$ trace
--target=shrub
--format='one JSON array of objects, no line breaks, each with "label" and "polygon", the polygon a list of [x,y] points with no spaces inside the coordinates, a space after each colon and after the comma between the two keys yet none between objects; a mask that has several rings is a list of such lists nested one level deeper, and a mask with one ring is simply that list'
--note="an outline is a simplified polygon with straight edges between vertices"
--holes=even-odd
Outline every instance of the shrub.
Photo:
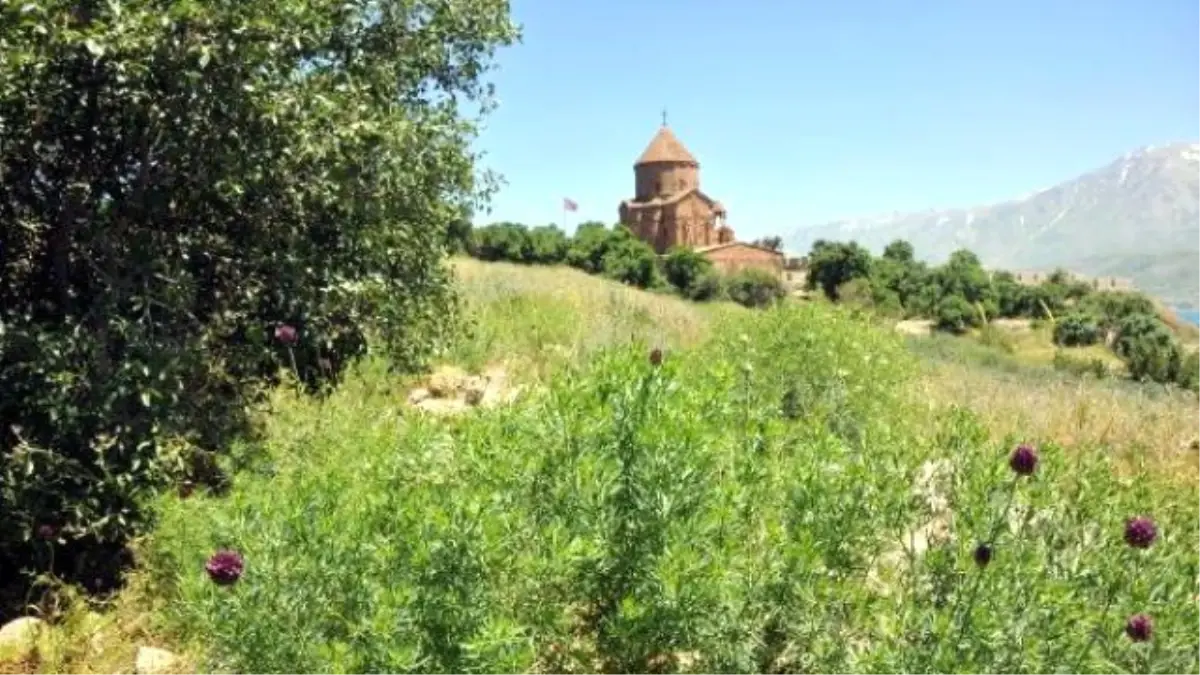
[{"label": "shrub", "polygon": [[956,334],[964,333],[977,322],[978,315],[974,307],[964,298],[958,295],[949,295],[942,298],[936,305],[935,328],[941,331]]},{"label": "shrub", "polygon": [[610,229],[602,223],[591,221],[577,225],[575,234],[571,239],[567,254],[567,264],[592,274],[599,274],[603,272],[604,259],[610,249],[623,240],[631,236],[628,230],[620,226]]},{"label": "shrub", "polygon": [[473,256],[485,261],[505,261],[517,263],[534,263],[533,247],[528,229],[520,223],[493,223],[484,227],[475,229],[472,234],[471,252]]},{"label": "shrub", "polygon": [[687,297],[692,300],[701,302],[719,300],[726,296],[723,279],[720,274],[713,270],[709,270],[697,277],[688,288]]},{"label": "shrub", "polygon": [[604,275],[617,281],[641,288],[655,288],[661,286],[663,282],[659,272],[657,256],[652,248],[643,241],[630,237],[623,237],[608,248],[603,258],[602,269]]},{"label": "shrub", "polygon": [[730,300],[747,307],[753,308],[769,306],[786,296],[786,290],[778,274],[756,268],[748,268],[738,271],[728,276],[725,281],[725,290]]},{"label": "shrub", "polygon": [[[515,38],[503,2],[473,2],[468,13],[386,4],[380,9],[292,0],[278,3],[101,3],[33,2],[2,7],[4,58],[0,62],[0,170],[5,186],[0,202],[0,562],[6,584],[23,568],[96,578],[86,554],[119,545],[144,523],[139,504],[160,482],[172,456],[212,457],[206,452],[178,453],[162,439],[174,435],[198,450],[213,451],[246,428],[244,412],[256,388],[286,366],[315,388],[362,349],[366,332],[377,330],[398,367],[415,367],[427,359],[455,312],[442,259],[449,226],[465,217],[483,187],[473,182],[470,126],[432,98],[440,94],[487,103],[480,77],[495,47]],[[30,540],[46,524],[56,532],[55,542]]]},{"label": "shrub", "polygon": [[1183,359],[1175,381],[1181,387],[1192,391],[1196,391],[1200,390],[1200,353],[1192,349]]},{"label": "shrub", "polygon": [[1081,312],[1072,312],[1058,320],[1054,327],[1053,338],[1055,344],[1068,347],[1089,346],[1098,343],[1102,336],[1099,323],[1094,316]]},{"label": "shrub", "polygon": [[663,274],[667,282],[685,296],[691,296],[693,288],[700,279],[712,271],[712,265],[710,260],[693,249],[685,247],[673,247],[662,260]]},{"label": "shrub", "polygon": [[553,224],[529,229],[529,254],[527,262],[545,265],[556,265],[565,262],[570,243],[563,231]]},{"label": "shrub", "polygon": [[1185,360],[1184,350],[1165,324],[1157,316],[1141,313],[1131,313],[1122,318],[1118,324],[1116,341],[1113,346],[1115,352],[1123,359],[1130,376],[1134,379],[1165,383],[1175,383],[1190,389],[1193,385],[1190,360]]}]

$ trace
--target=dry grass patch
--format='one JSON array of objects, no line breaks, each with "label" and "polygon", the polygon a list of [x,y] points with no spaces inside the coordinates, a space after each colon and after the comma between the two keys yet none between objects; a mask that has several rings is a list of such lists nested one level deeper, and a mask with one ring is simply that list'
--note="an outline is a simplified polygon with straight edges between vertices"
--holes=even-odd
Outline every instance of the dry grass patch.
[{"label": "dry grass patch", "polygon": [[471,327],[452,355],[452,361],[474,371],[488,363],[505,362],[512,373],[540,379],[549,375],[556,366],[576,361],[606,346],[634,342],[673,347],[691,346],[707,335],[711,320],[721,315],[748,311],[731,303],[697,304],[671,295],[643,291],[567,267],[524,266],[506,263],[486,263],[459,257],[452,264]]},{"label": "dry grass patch", "polygon": [[1200,477],[1194,444],[1200,420],[1196,395],[1176,389],[1118,381],[1101,381],[1049,376],[1038,379],[1024,375],[980,369],[959,364],[930,364],[924,377],[916,383],[921,395],[937,406],[957,405],[971,409],[980,416],[994,434],[1055,441],[1069,447],[1088,448],[1107,447],[1131,467],[1143,461],[1147,468],[1168,479],[1195,484]]}]

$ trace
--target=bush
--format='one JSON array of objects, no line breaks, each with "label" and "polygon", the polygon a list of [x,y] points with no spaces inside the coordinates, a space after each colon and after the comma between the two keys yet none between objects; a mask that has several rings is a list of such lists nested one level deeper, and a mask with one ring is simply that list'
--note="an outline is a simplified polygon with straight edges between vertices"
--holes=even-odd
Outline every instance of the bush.
[{"label": "bush", "polygon": [[565,262],[570,243],[568,238],[561,229],[553,225],[532,228],[529,232],[529,253],[527,262],[545,265],[556,265]]},{"label": "bush", "polygon": [[[190,473],[213,473],[210,453],[247,428],[244,412],[258,385],[270,382],[281,367],[292,369],[313,388],[332,379],[375,329],[399,368],[423,364],[455,315],[443,258],[450,226],[466,217],[480,189],[472,180],[471,127],[428,97],[441,94],[486,102],[479,78],[494,48],[516,36],[502,2],[472,2],[471,12],[423,11],[413,3],[381,9],[292,0],[278,3],[98,3],[34,2],[2,7],[4,59],[0,59],[0,168],[5,186],[0,202],[0,562],[6,584],[16,570],[45,571],[96,579],[87,554],[118,547],[145,522],[139,505],[162,481],[171,461],[199,457]],[[179,436],[181,452],[163,439]]]},{"label": "bush", "polygon": [[591,221],[579,224],[570,242],[567,254],[567,263],[590,274],[602,274],[604,265],[604,259],[608,252],[620,242],[632,236],[626,228],[620,226],[610,229],[602,223]]},{"label": "bush", "polygon": [[685,247],[673,247],[662,260],[663,274],[667,282],[685,297],[692,295],[693,288],[702,277],[712,272],[712,265],[710,260],[693,249]]},{"label": "bush", "polygon": [[602,266],[603,274],[607,277],[634,286],[645,289],[660,287],[663,281],[659,271],[657,256],[652,248],[643,241],[630,237],[624,237],[611,246],[604,255]]},{"label": "bush", "polygon": [[497,223],[475,229],[472,233],[471,254],[478,259],[491,262],[504,261],[519,263],[528,263],[534,261],[533,247],[528,229],[516,223]]},{"label": "bush", "polygon": [[692,300],[701,302],[718,300],[726,297],[723,279],[720,274],[713,270],[709,270],[697,277],[688,288],[687,297]]},{"label": "bush", "polygon": [[1055,344],[1067,347],[1088,346],[1098,343],[1102,337],[1100,325],[1096,318],[1092,315],[1080,312],[1072,312],[1058,320],[1054,327],[1053,338]]},{"label": "bush", "polygon": [[1178,373],[1175,380],[1180,387],[1193,391],[1200,391],[1200,353],[1192,349],[1183,359]]},{"label": "bush", "polygon": [[1182,347],[1165,324],[1155,315],[1136,312],[1125,315],[1118,323],[1116,339],[1113,346],[1114,350],[1124,361],[1130,377],[1136,380],[1145,380],[1162,383],[1176,383],[1190,388],[1192,379],[1191,371],[1186,371],[1185,357]]},{"label": "bush", "polygon": [[936,306],[935,328],[940,331],[956,334],[965,333],[969,328],[977,323],[978,316],[974,307],[964,297],[956,295],[949,295],[942,298]]},{"label": "bush", "polygon": [[747,268],[738,271],[728,276],[725,281],[725,291],[730,300],[747,307],[756,308],[770,306],[786,296],[786,292],[783,283],[778,274],[756,268]]}]

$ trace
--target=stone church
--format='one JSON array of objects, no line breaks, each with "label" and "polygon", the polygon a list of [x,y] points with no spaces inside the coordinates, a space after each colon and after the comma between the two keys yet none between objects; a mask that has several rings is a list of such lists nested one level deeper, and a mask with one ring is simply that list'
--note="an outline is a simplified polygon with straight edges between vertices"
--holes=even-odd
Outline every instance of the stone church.
[{"label": "stone church", "polygon": [[725,222],[726,212],[722,204],[701,190],[698,162],[664,123],[634,165],[635,181],[634,199],[622,201],[619,207],[619,220],[636,236],[651,245],[661,255],[674,246],[693,248],[711,260],[716,268],[726,273],[749,267],[759,267],[782,275],[783,253],[735,240],[734,230]]}]

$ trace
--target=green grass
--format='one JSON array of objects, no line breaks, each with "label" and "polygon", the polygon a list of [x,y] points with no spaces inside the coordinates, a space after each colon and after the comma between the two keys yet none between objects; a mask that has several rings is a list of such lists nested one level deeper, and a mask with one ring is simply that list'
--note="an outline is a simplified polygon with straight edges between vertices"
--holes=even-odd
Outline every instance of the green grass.
[{"label": "green grass", "polygon": [[[17,671],[107,672],[130,667],[138,644],[168,645],[187,655],[186,667],[223,671],[823,671],[1197,671],[1197,603],[1196,396],[1171,390],[1061,373],[1036,359],[1024,343],[939,337],[906,341],[864,314],[818,302],[765,313],[644,293],[570,270],[455,261],[472,328],[446,355],[446,361],[474,369],[503,364],[526,392],[513,406],[448,418],[423,417],[404,404],[412,382],[392,376],[378,360],[359,365],[339,391],[322,402],[276,391],[264,444],[234,448],[231,464],[240,467],[230,497],[162,498],[158,530],[141,547],[142,568],[109,613],[100,638],[60,625],[56,643],[37,663],[0,664]],[[202,572],[206,557],[223,546],[245,554],[247,574],[232,588],[216,588]],[[1162,535],[1149,551],[1133,551],[1121,542],[1124,518],[1152,514]],[[1006,457],[1018,440],[1036,443],[1043,459],[1033,479],[1013,480]],[[1122,635],[1123,622],[1135,611],[1155,616],[1154,640],[1137,646]],[[982,572],[971,561],[973,547],[985,538],[995,543],[995,560]],[[948,471],[931,495],[919,477],[938,459]],[[661,369],[647,363],[652,345],[667,349]]]},{"label": "green grass", "polygon": [[[242,469],[228,498],[163,498],[157,533],[144,545],[145,580],[165,599],[156,615],[187,650],[207,656],[201,668],[245,672],[574,672],[602,670],[787,671],[1198,672],[1198,509],[1194,490],[1179,490],[1146,465],[1155,457],[1123,438],[1055,437],[1067,424],[1010,428],[964,396],[942,401],[954,369],[982,390],[996,371],[917,356],[903,340],[848,312],[819,303],[757,313],[645,294],[562,269],[531,269],[466,262],[458,270],[476,328],[448,356],[461,365],[503,362],[530,387],[514,405],[444,420],[418,415],[403,405],[406,387],[377,362],[363,363],[337,393],[320,402],[277,391],[264,445],[236,450]],[[204,560],[221,546],[244,553],[247,573],[235,586],[218,588],[204,576]],[[1148,551],[1133,551],[1121,539],[1126,516],[1152,514],[1162,535]],[[1019,440],[1037,444],[1042,459],[1033,478],[1015,478],[1006,457]],[[1154,640],[1134,645],[1122,633],[1126,618],[1137,611],[1154,615]],[[913,491],[931,460],[944,460],[947,472],[931,490]],[[972,562],[972,549],[983,540],[994,543],[996,558],[982,571]],[[916,547],[912,531],[940,521],[946,536]],[[667,347],[664,364],[655,369],[646,355],[655,344]]]}]

